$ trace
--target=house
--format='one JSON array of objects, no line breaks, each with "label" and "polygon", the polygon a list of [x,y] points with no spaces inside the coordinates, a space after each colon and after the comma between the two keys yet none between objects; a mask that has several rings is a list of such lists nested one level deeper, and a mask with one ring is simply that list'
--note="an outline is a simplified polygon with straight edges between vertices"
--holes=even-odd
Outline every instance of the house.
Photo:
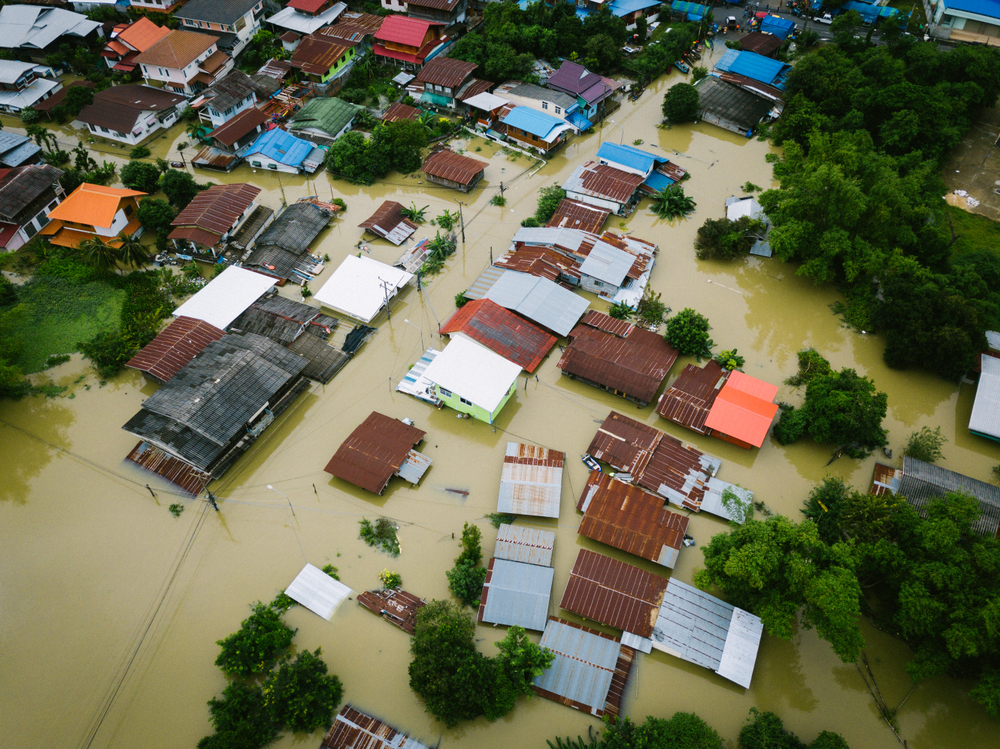
[{"label": "house", "polygon": [[357,53],[359,57],[372,49],[374,36],[380,29],[384,20],[382,16],[366,13],[346,12],[340,18],[338,23],[321,28],[317,33],[332,38],[355,43],[358,47]]},{"label": "house", "polygon": [[131,0],[130,7],[140,10],[144,10],[159,13],[170,14],[184,4],[185,0]]},{"label": "house", "polygon": [[551,567],[497,558],[489,561],[479,604],[477,619],[480,622],[506,626],[519,626],[529,630],[543,631],[546,627],[550,598],[555,569]]},{"label": "house", "polygon": [[555,532],[503,523],[499,526],[493,557],[542,566],[550,566],[552,557],[555,537]]},{"label": "house", "polygon": [[526,106],[517,106],[501,116],[498,131],[504,133],[508,139],[526,148],[531,148],[543,154],[547,154],[567,141],[570,135],[577,132],[577,128],[563,119],[549,115]]},{"label": "house", "polygon": [[475,110],[476,128],[489,130],[495,127],[501,116],[510,106],[509,100],[500,96],[487,92],[482,92],[473,96],[464,98],[460,101],[469,109],[470,113]]},{"label": "house", "polygon": [[193,166],[230,172],[240,161],[270,121],[268,116],[261,110],[253,108],[243,111],[209,133],[211,145],[203,146],[197,155],[190,160]]},{"label": "house", "polygon": [[1000,359],[985,353],[980,355],[980,367],[981,371],[969,423],[969,428],[972,433],[988,439],[1000,441],[1000,419],[996,416],[1000,410]]},{"label": "house", "polygon": [[95,137],[106,138],[130,145],[136,145],[146,140],[158,131],[169,128],[176,122],[186,104],[186,97],[167,90],[139,84],[115,85],[95,94],[93,103],[84,107],[79,113],[74,123],[81,123]]},{"label": "house", "polygon": [[574,259],[569,258],[556,250],[543,247],[519,246],[515,243],[515,251],[507,253],[494,261],[493,267],[499,269],[527,274],[559,283],[578,286],[580,282],[579,263]]},{"label": "house", "polygon": [[423,372],[423,376],[432,383],[434,396],[445,405],[493,425],[503,406],[513,397],[521,367],[471,340],[463,338],[457,338],[450,341],[441,353],[436,356]]},{"label": "house", "polygon": [[566,60],[560,67],[546,82],[547,88],[564,93],[576,98],[580,113],[592,123],[599,114],[602,118],[619,107],[620,103],[617,98],[620,85],[612,80],[591,72],[581,64]]},{"label": "house", "polygon": [[994,3],[971,0],[938,0],[935,7],[932,3],[935,36],[958,42],[988,43],[995,46],[1000,35],[1000,6]]},{"label": "house", "polygon": [[500,275],[483,296],[501,306],[514,312],[559,336],[565,336],[570,332],[589,307],[589,302],[571,291],[550,280],[518,272],[500,271]]},{"label": "house", "polygon": [[240,335],[229,334],[207,345],[204,350],[141,404],[141,410],[124,425],[123,429],[163,452],[215,478],[220,477],[306,386],[307,381],[299,376],[307,360],[264,337],[252,334]]},{"label": "house", "polygon": [[141,15],[135,22],[128,24],[120,24],[115,27],[101,54],[108,66],[113,70],[120,72],[131,72],[136,68],[135,57],[146,50],[169,33],[171,29],[158,26],[146,17]]},{"label": "house", "polygon": [[[64,88],[61,82],[44,77],[43,67],[30,62],[21,62],[13,60],[0,60],[0,113],[19,115],[24,108],[35,107]],[[0,7],[0,13],[9,6]]]},{"label": "house", "polygon": [[147,194],[143,192],[83,183],[49,213],[50,222],[38,234],[48,237],[50,244],[65,247],[77,247],[85,240],[97,238],[112,246],[118,245],[120,234],[141,235],[143,228],[137,217],[138,204],[136,198]]},{"label": "house", "polygon": [[446,148],[435,152],[428,156],[423,165],[422,170],[429,181],[441,185],[468,192],[476,186],[483,176],[487,163],[454,152]]},{"label": "house", "polygon": [[321,749],[429,749],[427,745],[423,744],[383,722],[373,717],[360,712],[349,705],[344,705],[321,744]]},{"label": "house", "polygon": [[392,477],[398,475],[416,486],[431,464],[432,460],[414,449],[424,438],[425,432],[413,426],[410,420],[401,421],[373,411],[351,434],[341,445],[323,470],[334,476],[373,493],[381,495]]},{"label": "house", "polygon": [[600,631],[550,616],[539,645],[555,655],[548,669],[533,679],[533,689],[541,696],[600,718],[606,715],[613,717],[619,714],[629,675],[636,653],[635,649]]},{"label": "house", "polygon": [[652,400],[679,354],[659,334],[626,324],[595,311],[589,311],[569,335],[570,341],[558,363],[563,374],[617,394],[644,407]]},{"label": "house", "polygon": [[726,200],[726,215],[728,220],[736,221],[744,217],[759,221],[763,224],[763,230],[755,234],[747,233],[754,237],[755,241],[750,250],[750,254],[765,257],[770,257],[774,254],[767,238],[770,227],[770,223],[760,204],[751,197],[738,198],[729,196]]},{"label": "house", "polygon": [[144,80],[161,82],[170,91],[187,95],[192,95],[207,87],[230,71],[234,64],[232,58],[218,48],[218,37],[185,30],[173,30],[145,51],[136,56],[134,60],[140,67]]},{"label": "house", "polygon": [[225,335],[224,331],[205,321],[186,316],[174,317],[172,322],[130,360],[126,363],[127,367],[140,371],[150,379],[161,384],[168,381],[201,352],[209,343],[219,340]]},{"label": "house", "polygon": [[323,162],[324,154],[314,143],[297,137],[279,127],[263,132],[247,151],[244,159],[251,167],[294,174],[314,173]]},{"label": "house", "polygon": [[526,372],[533,373],[555,344],[556,338],[488,299],[469,301],[441,326],[439,332],[452,338],[463,337],[473,340],[507,359],[520,365]]},{"label": "house", "polygon": [[630,215],[640,197],[640,188],[646,180],[640,175],[591,160],[589,160],[576,168],[562,186],[569,198],[611,211],[620,216]]},{"label": "house", "polygon": [[47,164],[36,164],[13,168],[0,168],[0,248],[10,251],[17,250],[48,224],[50,213],[66,195],[58,180],[65,172]]},{"label": "house", "polygon": [[785,87],[785,79],[792,65],[751,52],[732,49],[727,49],[716,64],[713,74],[727,80],[722,74],[729,74],[731,82],[736,82],[741,85],[753,88],[755,82],[769,88],[760,90],[777,91],[776,96],[780,96]]},{"label": "house", "polygon": [[229,332],[253,333],[264,336],[284,346],[289,346],[306,333],[319,340],[325,339],[339,324],[336,319],[324,314],[317,308],[279,295],[276,289],[272,288],[248,307],[230,324]]},{"label": "house", "polygon": [[407,10],[407,3],[402,0],[381,0],[381,7],[394,13],[401,13],[405,14]]},{"label": "house", "polygon": [[704,425],[711,430],[713,435],[723,440],[747,449],[761,446],[779,407],[772,402],[779,388],[738,371],[732,371],[714,400]]},{"label": "house", "polygon": [[415,121],[419,120],[421,114],[421,110],[411,106],[398,102],[394,102],[385,110],[380,119],[384,123],[408,120]]},{"label": "house", "polygon": [[637,27],[639,17],[646,18],[648,24],[658,19],[661,7],[661,3],[657,0],[612,0],[610,7],[611,13],[614,17],[623,19],[627,30],[632,31]]},{"label": "house", "polygon": [[263,11],[263,0],[187,0],[183,7],[173,13],[173,17],[179,21],[184,29],[204,31],[217,36],[219,49],[225,51],[234,58],[242,51],[256,33],[261,30]]},{"label": "house", "polygon": [[446,57],[437,57],[424,64],[411,85],[422,86],[423,92],[418,99],[423,103],[446,108],[455,108],[461,95],[469,84],[473,81],[472,74],[479,66],[474,63]]},{"label": "house", "polygon": [[391,299],[414,278],[412,274],[369,258],[348,255],[324,285],[312,297],[324,306],[365,323],[370,323],[383,308],[387,308]]},{"label": "house", "polygon": [[0,168],[13,168],[41,163],[41,148],[27,136],[8,131],[0,130]]},{"label": "house", "polygon": [[301,70],[321,95],[339,92],[343,81],[353,67],[358,49],[358,43],[317,34],[312,34],[301,39],[292,54],[291,63],[294,68]]},{"label": "house", "polygon": [[741,50],[752,52],[765,57],[774,58],[778,50],[782,47],[783,38],[771,33],[763,33],[760,31],[755,31],[744,35],[740,40]]},{"label": "house", "polygon": [[287,206],[257,239],[250,254],[243,262],[244,267],[250,267],[261,273],[300,284],[311,281],[314,263],[309,255],[310,246],[327,226],[334,214],[323,207],[307,202],[298,202]]},{"label": "house", "polygon": [[633,280],[628,275],[638,259],[633,255],[598,239],[584,261],[579,267],[580,285],[584,290],[592,292],[605,299],[615,300],[623,288]]},{"label": "house", "polygon": [[168,236],[178,251],[187,254],[197,253],[217,258],[224,248],[225,243],[254,208],[261,188],[245,183],[235,183],[223,185],[214,185],[196,195],[192,200],[174,219],[171,224],[174,228]]},{"label": "house", "polygon": [[738,134],[750,137],[756,129],[759,123],[768,117],[774,108],[774,102],[770,99],[737,85],[712,76],[708,76],[695,84],[699,92],[699,110],[698,119]]},{"label": "house", "polygon": [[248,75],[239,70],[232,70],[202,91],[190,104],[191,108],[197,111],[201,121],[214,129],[220,127],[236,115],[244,111],[261,106],[280,90],[280,84],[271,77],[260,74]]},{"label": "house", "polygon": [[501,475],[497,512],[501,513],[542,517],[558,518],[560,513],[562,482],[565,453],[538,446],[512,442],[508,442]]},{"label": "house", "polygon": [[332,145],[335,140],[352,128],[356,117],[363,107],[333,97],[323,98],[312,98],[302,109],[295,113],[287,125],[289,132],[298,137],[303,138],[322,146]]},{"label": "house", "polygon": [[560,118],[572,124],[578,131],[583,132],[591,128],[593,124],[582,115],[576,97],[563,92],[520,81],[509,81],[496,88],[493,92],[516,106],[526,106],[540,112]]},{"label": "house", "polygon": [[289,31],[302,36],[311,34],[326,26],[333,24],[347,9],[347,4],[333,0],[291,0],[281,11],[266,19],[267,23],[274,27],[279,35]]},{"label": "house", "polygon": [[447,28],[466,20],[468,8],[468,0],[407,0],[407,15],[412,18],[440,23]]},{"label": "house", "polygon": [[560,202],[556,210],[545,227],[558,228],[568,228],[593,233],[599,233],[610,214],[609,210],[564,197]]},{"label": "house", "polygon": [[172,312],[175,318],[184,316],[204,321],[224,331],[247,309],[265,294],[272,290],[275,285],[274,279],[234,266],[230,266]]},{"label": "house", "polygon": [[579,534],[671,569],[676,565],[690,519],[664,508],[663,499],[647,492],[635,485],[628,484],[600,471],[592,471],[577,505],[577,509],[584,513],[579,529]]},{"label": "house", "polygon": [[60,8],[13,4],[0,7],[0,49],[17,50],[34,62],[43,63],[46,57],[57,52],[60,45],[78,43],[85,40],[104,37],[104,33],[101,22],[88,20],[84,15]]},{"label": "house", "polygon": [[602,164],[611,166],[622,171],[633,173],[645,177],[640,189],[649,194],[655,194],[687,177],[687,171],[667,159],[632,146],[605,141],[598,149],[597,160]]},{"label": "house", "polygon": [[403,216],[404,205],[394,201],[385,201],[374,214],[358,226],[375,235],[389,241],[398,246],[407,240],[418,228],[417,224]]},{"label": "house", "polygon": [[[412,635],[415,629],[417,612],[428,602],[400,588],[365,591],[357,595],[358,604],[379,615],[385,620]],[[396,749],[396,746],[385,744],[364,744],[364,748],[383,749]],[[356,743],[339,744],[350,749],[361,749]],[[413,742],[413,744],[406,744],[407,748],[423,746]],[[392,733],[383,734],[384,739],[391,739]]]},{"label": "house", "polygon": [[656,408],[657,413],[664,418],[701,434],[711,434],[711,430],[705,426],[705,421],[728,375],[727,371],[714,361],[709,361],[703,368],[692,364],[687,365],[671,386],[661,395]]},{"label": "house", "polygon": [[385,18],[381,26],[374,36],[373,52],[385,62],[398,65],[410,69],[419,69],[428,60],[444,52],[451,39],[443,35],[443,24],[402,16],[389,15]]}]

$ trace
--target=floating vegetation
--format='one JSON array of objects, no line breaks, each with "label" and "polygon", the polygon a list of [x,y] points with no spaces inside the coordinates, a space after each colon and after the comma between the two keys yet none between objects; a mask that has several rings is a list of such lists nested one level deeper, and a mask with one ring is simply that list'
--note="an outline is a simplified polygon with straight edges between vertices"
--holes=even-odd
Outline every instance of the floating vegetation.
[{"label": "floating vegetation", "polygon": [[380,517],[373,523],[367,519],[362,519],[359,523],[361,527],[359,536],[367,545],[381,550],[393,557],[399,556],[400,547],[397,537],[397,528],[392,521],[385,517]]}]

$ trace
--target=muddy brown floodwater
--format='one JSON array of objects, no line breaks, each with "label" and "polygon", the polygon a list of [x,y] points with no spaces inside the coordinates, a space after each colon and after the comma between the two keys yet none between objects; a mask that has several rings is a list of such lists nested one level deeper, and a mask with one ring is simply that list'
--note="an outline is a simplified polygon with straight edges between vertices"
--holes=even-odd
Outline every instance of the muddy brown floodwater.
[{"label": "muddy brown floodwater", "polygon": [[[487,556],[497,533],[483,517],[495,510],[501,462],[507,440],[529,441],[568,452],[559,521],[518,521],[556,531],[551,613],[571,617],[557,607],[579,547],[592,548],[662,574],[663,569],[579,537],[575,500],[588,472],[578,458],[611,408],[639,418],[723,459],[720,477],[750,488],[774,511],[795,516],[812,485],[830,473],[864,489],[876,460],[839,459],[827,468],[831,447],[804,442],[784,449],[771,440],[749,452],[665,422],[652,411],[560,376],[556,349],[501,414],[497,428],[440,411],[392,389],[421,351],[421,334],[439,348],[436,326],[454,311],[453,301],[508,244],[521,219],[533,213],[539,188],[560,182],[605,139],[643,145],[669,155],[692,173],[685,187],[699,205],[687,220],[670,223],[655,219],[645,204],[626,222],[631,231],[660,245],[651,285],[675,311],[690,306],[708,315],[718,347],[738,347],[750,374],[778,384],[794,371],[796,351],[814,345],[837,367],[854,366],[890,395],[887,425],[896,454],[909,432],[924,425],[942,426],[947,467],[986,480],[1000,447],[969,435],[972,386],[956,387],[922,373],[889,371],[881,360],[883,340],[847,329],[829,309],[837,293],[801,279],[777,259],[754,258],[734,264],[699,263],[692,252],[693,236],[705,218],[724,215],[724,200],[747,181],[770,186],[769,144],[740,138],[706,125],[657,130],[660,102],[675,73],[541,167],[524,156],[511,159],[477,138],[465,145],[470,156],[491,157],[484,184],[469,197],[398,174],[373,187],[262,173],[241,166],[232,175],[196,174],[201,181],[254,181],[271,207],[311,194],[344,196],[349,210],[326,232],[318,249],[333,259],[316,289],[357,243],[360,223],[386,198],[428,207],[428,218],[465,202],[466,241],[422,295],[411,288],[355,359],[327,387],[313,386],[216,486],[221,512],[171,495],[169,486],[122,462],[135,440],[119,428],[156,389],[131,371],[100,388],[79,355],[50,373],[70,389],[66,397],[0,403],[0,596],[0,737],[4,747],[191,747],[210,730],[206,702],[226,685],[214,663],[218,640],[236,629],[254,600],[269,600],[293,579],[305,562],[338,566],[341,579],[356,591],[374,588],[383,567],[401,573],[406,589],[428,599],[449,597],[444,573],[458,552],[457,536],[466,520],[482,527]],[[732,742],[751,706],[774,711],[807,742],[823,729],[839,731],[854,749],[897,746],[855,666],[841,663],[813,631],[799,631],[790,642],[764,635],[750,690],[745,690],[708,671],[656,651],[637,660],[623,707],[634,719],[695,711]],[[600,721],[542,698],[520,701],[512,715],[495,723],[478,720],[449,731],[430,717],[407,684],[408,636],[349,600],[327,622],[298,606],[287,614],[298,648],[318,648],[345,686],[345,700],[432,744],[461,748],[544,747],[546,738],[584,735]],[[434,464],[416,489],[395,479],[381,498],[332,479],[322,469],[337,446],[372,410],[413,420],[428,433],[424,449]],[[968,685],[940,677],[917,685],[898,714],[899,732],[913,749],[1000,746],[998,724],[967,696]],[[903,668],[909,653],[899,642],[865,626],[868,656],[888,705],[898,704],[911,688]],[[403,553],[392,560],[358,540],[358,520],[383,515],[396,519]],[[701,545],[727,527],[712,516],[693,516],[690,531]],[[698,546],[683,550],[674,574],[688,583],[703,560]],[[154,143],[158,153],[173,153],[186,136],[179,128]],[[490,653],[504,629],[478,626],[480,648]],[[369,243],[373,258],[392,263],[400,251],[381,241]],[[288,736],[275,747],[318,746],[319,736]],[[507,207],[488,205],[503,180]],[[187,510],[175,520],[166,507],[180,500]],[[783,386],[778,398],[795,402],[801,395]]]}]

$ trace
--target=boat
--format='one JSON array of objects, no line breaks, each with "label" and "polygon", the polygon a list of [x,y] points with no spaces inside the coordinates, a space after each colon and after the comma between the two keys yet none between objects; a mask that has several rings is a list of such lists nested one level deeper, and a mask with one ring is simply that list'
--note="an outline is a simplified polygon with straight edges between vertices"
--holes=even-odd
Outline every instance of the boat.
[{"label": "boat", "polygon": [[581,456],[582,462],[586,465],[593,471],[600,471],[602,470],[600,465],[595,458],[594,458],[589,454],[585,454]]},{"label": "boat", "polygon": [[677,69],[683,74],[688,74],[690,69],[683,61],[677,60],[674,64]]}]

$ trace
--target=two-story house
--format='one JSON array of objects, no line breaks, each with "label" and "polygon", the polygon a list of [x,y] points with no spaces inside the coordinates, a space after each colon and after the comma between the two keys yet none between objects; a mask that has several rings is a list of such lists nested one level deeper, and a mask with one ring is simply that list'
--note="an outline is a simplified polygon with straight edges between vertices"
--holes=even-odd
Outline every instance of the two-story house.
[{"label": "two-story house", "polygon": [[338,93],[345,77],[353,67],[358,50],[357,43],[334,38],[318,34],[312,34],[299,40],[290,60],[293,67],[303,72],[313,84],[318,94],[325,96]]},{"label": "two-story house", "polygon": [[384,62],[418,70],[428,60],[443,53],[452,40],[443,34],[443,25],[439,23],[402,16],[391,15],[385,18],[381,26],[374,36],[373,52]]},{"label": "two-story house", "polygon": [[121,233],[139,236],[144,230],[137,217],[138,206],[137,198],[147,194],[139,191],[83,183],[49,213],[50,223],[38,233],[48,237],[51,244],[64,247],[77,247],[86,240],[97,238],[112,246],[119,244],[118,238]]},{"label": "two-story house", "polygon": [[421,102],[447,108],[454,108],[464,92],[478,81],[471,76],[478,66],[474,63],[446,57],[438,57],[426,63],[417,75],[411,86],[422,86]]},{"label": "two-story house", "polygon": [[465,21],[468,13],[469,0],[407,0],[407,15],[412,18],[440,23],[447,29],[454,25]]},{"label": "two-story house", "polygon": [[595,117],[608,114],[620,106],[618,99],[619,83],[592,72],[582,65],[566,60],[556,72],[546,82],[546,88],[565,93],[576,98],[583,116],[593,122]]},{"label": "two-story house", "polygon": [[286,7],[274,15],[266,19],[267,23],[273,27],[278,35],[290,31],[302,36],[314,33],[323,27],[333,24],[347,10],[346,3],[333,0],[291,0]]},{"label": "two-story house", "polygon": [[257,74],[250,76],[238,70],[233,70],[201,92],[198,97],[191,101],[190,107],[199,113],[200,120],[216,129],[240,112],[259,106],[268,101],[270,97],[279,91],[280,83],[267,75]]},{"label": "two-story house", "polygon": [[132,24],[120,24],[114,28],[109,39],[101,53],[108,66],[114,70],[121,72],[131,72],[136,68],[135,57],[149,48],[168,34],[171,29],[158,26],[146,17],[141,17]]},{"label": "two-story house", "polygon": [[235,183],[223,185],[215,185],[199,193],[178,215],[172,222],[173,229],[168,236],[179,252],[191,252],[214,257],[221,251],[225,243],[254,209],[261,188],[245,183]]},{"label": "two-story house", "polygon": [[163,82],[165,88],[175,93],[191,95],[207,87],[230,71],[234,64],[232,58],[217,47],[218,37],[184,30],[173,30],[161,40],[135,58],[144,79]]},{"label": "two-story house", "polygon": [[244,49],[254,35],[261,29],[263,13],[263,0],[189,0],[182,8],[174,12],[174,18],[180,21],[182,28],[213,34],[219,38],[218,47],[235,57]]},{"label": "two-story house", "polygon": [[168,128],[176,122],[180,112],[186,104],[186,97],[163,89],[137,84],[116,85],[94,94],[94,102],[82,109],[74,122],[86,126],[90,133],[97,137],[106,138],[131,145],[135,145],[145,140],[158,130]]},{"label": "two-story house", "polygon": [[238,165],[269,123],[269,118],[262,110],[254,108],[245,110],[234,116],[209,134],[210,144],[203,146],[191,160],[192,166],[229,172]]},{"label": "two-story house", "polygon": [[0,248],[12,251],[21,247],[49,222],[49,214],[66,195],[58,180],[63,175],[63,171],[47,164],[37,164],[11,169],[0,169]]},{"label": "two-story house", "polygon": [[9,60],[0,60],[0,112],[17,115],[25,108],[32,107],[48,98],[64,87],[61,83],[42,76],[34,63]]},{"label": "two-story house", "polygon": [[509,81],[495,88],[493,93],[507,100],[517,106],[526,106],[538,111],[567,121],[581,131],[587,131],[593,124],[582,115],[576,97],[563,92],[520,81]]}]

